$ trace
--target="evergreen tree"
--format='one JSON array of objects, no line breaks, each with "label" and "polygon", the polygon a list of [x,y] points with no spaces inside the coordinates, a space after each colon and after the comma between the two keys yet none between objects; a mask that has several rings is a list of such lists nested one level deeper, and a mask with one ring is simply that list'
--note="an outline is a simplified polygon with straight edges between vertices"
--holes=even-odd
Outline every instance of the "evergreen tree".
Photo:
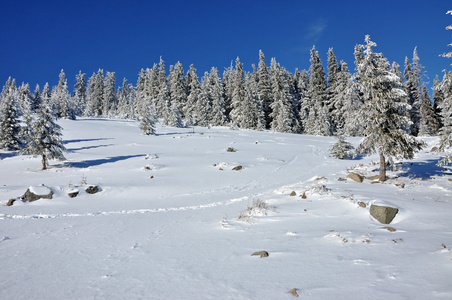
[{"label": "evergreen tree", "polygon": [[25,144],[32,134],[32,121],[33,119],[32,114],[33,114],[31,106],[32,101],[32,97],[30,91],[29,85],[22,83],[22,85],[18,88],[17,93],[17,102],[19,103],[20,111],[20,115],[22,116],[22,120],[25,126],[22,126],[21,129],[20,140]]},{"label": "evergreen tree", "polygon": [[310,102],[309,87],[309,75],[308,71],[304,70],[303,69],[300,73],[297,69],[295,75],[297,83],[299,98],[299,118],[301,127],[300,132],[305,132],[308,126],[308,119],[311,100]]},{"label": "evergreen tree", "polygon": [[[331,117],[330,122],[331,120],[331,129],[334,133],[338,124],[335,123],[338,117],[334,115],[336,110],[335,105],[337,105],[337,97],[340,91],[337,87],[338,83],[338,78],[340,69],[335,55],[332,48],[329,48],[327,55],[327,68],[328,70],[327,87],[326,91],[327,95],[327,100],[326,104],[328,107],[328,113]],[[333,102],[336,102],[334,105]]]},{"label": "evergreen tree", "polygon": [[86,97],[86,105],[83,111],[83,116],[88,117],[89,117],[94,115],[93,108],[93,102],[95,94],[94,92],[95,88],[96,80],[96,73],[93,73],[91,77],[89,79],[87,84]]},{"label": "evergreen tree", "polygon": [[196,68],[191,64],[187,74],[187,84],[189,92],[187,99],[187,104],[185,110],[185,123],[189,126],[193,126],[197,125],[198,116],[196,114],[196,107],[200,97],[201,97],[201,91],[200,84]]},{"label": "evergreen tree", "polygon": [[233,84],[233,89],[231,103],[231,107],[230,118],[232,127],[240,127],[245,125],[246,121],[244,114],[245,104],[245,87],[243,66],[238,56],[236,60],[235,74]]},{"label": "evergreen tree", "polygon": [[184,117],[184,110],[187,100],[187,88],[185,79],[183,65],[178,61],[170,73],[168,78],[169,90],[170,88],[171,103],[173,103],[181,115],[181,117]]},{"label": "evergreen tree", "polygon": [[311,50],[310,78],[308,88],[310,99],[308,117],[305,127],[305,132],[308,134],[314,135],[331,136],[331,128],[330,117],[328,112],[326,91],[327,85],[323,67],[317,51],[316,51],[314,46]]},{"label": "evergreen tree", "polygon": [[150,104],[146,104],[148,105],[143,106],[141,110],[138,112],[140,116],[140,120],[139,129],[141,129],[142,134],[145,135],[155,135],[155,118],[156,120],[155,113]]},{"label": "evergreen tree", "polygon": [[91,106],[90,110],[95,117],[102,116],[103,110],[104,86],[104,71],[100,68],[97,73],[98,74],[92,75],[94,76],[91,88],[89,84],[89,89],[87,90],[91,93],[89,95],[90,101],[90,106]]},{"label": "evergreen tree", "polygon": [[19,115],[17,106],[15,84],[11,82],[7,82],[4,87],[2,92],[0,106],[0,148],[10,151],[19,150],[21,147],[21,142],[20,135],[21,131],[19,119]]},{"label": "evergreen tree", "polygon": [[105,117],[111,117],[113,116],[116,109],[117,96],[116,93],[116,83],[115,72],[108,72],[108,70],[104,79],[103,97],[102,102],[102,115]]},{"label": "evergreen tree", "polygon": [[267,64],[266,66],[264,53],[260,49],[259,54],[259,60],[256,79],[257,82],[258,98],[262,105],[265,121],[266,121],[265,126],[266,128],[270,128],[271,119],[270,116],[271,110],[270,106],[273,101],[272,89]]},{"label": "evergreen tree", "polygon": [[85,110],[87,105],[87,89],[85,77],[85,74],[80,71],[79,72],[76,76],[76,82],[74,86],[74,94],[73,98],[77,108],[77,115],[81,115]]},{"label": "evergreen tree", "polygon": [[21,153],[34,155],[34,157],[38,156],[42,156],[42,170],[46,170],[48,166],[48,160],[53,159],[58,159],[62,160],[65,159],[63,154],[66,150],[63,143],[62,136],[62,128],[55,122],[55,118],[51,110],[48,102],[44,100],[41,104],[32,128],[32,136],[27,143],[25,147]]},{"label": "evergreen tree", "polygon": [[227,121],[226,110],[226,105],[224,96],[223,85],[217,68],[212,67],[208,78],[209,82],[208,86],[209,88],[209,92],[211,103],[210,124],[214,126],[221,126],[225,125]]},{"label": "evergreen tree", "polygon": [[[333,129],[333,132],[337,132],[345,127],[346,117],[350,112],[348,111],[347,102],[351,100],[351,93],[350,89],[353,87],[350,85],[351,77],[348,69],[348,65],[343,61],[341,61],[340,66],[334,76],[334,80],[332,84],[328,86],[329,102],[329,109],[331,117],[331,121]],[[328,73],[334,72],[334,68],[330,68],[333,70]]]},{"label": "evergreen tree", "polygon": [[135,119],[134,108],[134,89],[133,85],[129,84],[127,84],[127,80],[125,77],[123,80],[122,86],[119,93],[118,94],[118,100],[117,117],[121,119]]},{"label": "evergreen tree", "polygon": [[438,162],[438,165],[446,165],[452,163],[452,153],[448,152],[452,145],[452,72],[445,72],[444,77],[441,86],[443,91],[444,99],[440,105],[441,111],[441,116],[442,126],[439,131],[439,136],[440,138],[438,147],[440,152],[446,152],[445,157]]},{"label": "evergreen tree", "polygon": [[389,63],[381,53],[374,53],[372,48],[377,45],[370,40],[370,36],[367,35],[365,39],[366,44],[360,46],[363,48],[364,60],[356,67],[363,76],[360,79],[360,83],[366,93],[364,95],[364,104],[361,110],[361,121],[363,122],[365,133],[365,137],[357,148],[355,153],[367,155],[378,152],[380,157],[380,181],[386,181],[386,159],[393,157],[411,159],[416,151],[421,149],[424,143],[409,135],[409,129],[410,121],[405,114],[406,111],[409,107],[399,99],[404,95],[402,84],[398,76],[391,72]]},{"label": "evergreen tree", "polygon": [[37,84],[33,93],[31,100],[31,108],[32,112],[36,112],[38,110],[39,106],[42,101],[41,95],[40,86]]},{"label": "evergreen tree", "polygon": [[258,82],[256,78],[259,74],[257,72],[245,74],[245,89],[246,109],[243,113],[248,122],[241,128],[247,128],[251,129],[262,130],[266,128],[265,112],[264,111],[263,104],[259,96],[258,87]]},{"label": "evergreen tree", "polygon": [[434,115],[436,120],[439,125],[437,126],[440,128],[442,127],[441,114],[441,108],[440,108],[442,104],[444,99],[444,95],[442,89],[442,84],[437,74],[434,80],[432,90],[433,88],[433,105]]},{"label": "evergreen tree", "polygon": [[197,101],[195,105],[195,113],[197,117],[197,122],[199,126],[209,127],[209,121],[211,117],[210,115],[211,109],[211,98],[209,82],[209,76],[208,72],[205,72],[203,77],[201,81],[200,90],[200,94]]},{"label": "evergreen tree", "polygon": [[351,154],[351,153],[354,148],[351,143],[348,142],[345,137],[340,131],[336,136],[337,140],[337,142],[331,146],[329,151],[331,157],[339,159],[346,159],[350,158]]},{"label": "evergreen tree", "polygon": [[226,115],[227,119],[231,120],[230,119],[230,113],[232,109],[232,98],[234,87],[235,70],[231,60],[231,64],[223,73],[223,85],[225,101]]},{"label": "evergreen tree", "polygon": [[271,130],[279,132],[295,132],[298,128],[295,119],[295,115],[289,87],[288,78],[285,74],[287,72],[278,64],[274,58],[271,61],[270,72],[273,100],[271,107],[271,112],[270,116],[271,120]]},{"label": "evergreen tree", "polygon": [[410,105],[409,114],[412,124],[410,128],[412,134],[417,135],[419,131],[419,124],[420,118],[419,114],[420,100],[420,89],[416,72],[412,68],[407,57],[405,59],[405,66],[404,75],[406,80],[405,83],[405,93],[407,94],[408,104]]},{"label": "evergreen tree", "polygon": [[435,115],[434,107],[428,93],[427,88],[424,84],[422,89],[420,107],[420,113],[419,136],[432,136],[436,135],[439,129],[439,124],[438,120]]}]

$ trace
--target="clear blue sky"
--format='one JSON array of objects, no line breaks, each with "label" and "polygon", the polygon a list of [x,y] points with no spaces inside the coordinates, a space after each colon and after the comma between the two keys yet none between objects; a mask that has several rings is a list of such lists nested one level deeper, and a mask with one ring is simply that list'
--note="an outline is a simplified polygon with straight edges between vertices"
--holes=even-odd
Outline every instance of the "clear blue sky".
[{"label": "clear blue sky", "polygon": [[420,59],[431,83],[437,73],[442,79],[442,70],[451,68],[452,60],[438,57],[440,53],[451,51],[452,32],[444,30],[446,26],[452,24],[452,17],[445,12],[452,9],[452,2],[444,0],[418,0],[404,1],[398,0],[358,1],[353,0],[313,1],[290,0],[264,1],[231,0],[227,1],[198,0],[184,1],[163,0],[159,1],[146,0],[126,1],[107,0],[49,1],[1,0],[0,5],[0,87],[11,75],[18,83],[29,82],[33,90],[36,83],[42,87],[47,81],[51,86],[57,84],[59,71],[65,69],[71,93],[75,76],[81,70],[88,78],[100,68],[115,72],[118,85],[125,76],[130,83],[136,84],[137,76],[141,68],[151,67],[162,56],[168,69],[178,61],[182,63],[186,72],[190,64],[194,64],[200,77],[214,65],[222,72],[238,55],[246,70],[251,70],[251,64],[258,64],[258,51],[262,49],[269,65],[271,57],[275,57],[280,64],[290,71],[309,68],[309,50],[315,45],[325,66],[328,48],[332,47],[338,60],[347,61],[350,69],[354,68],[353,46],[364,42],[364,36],[369,33],[378,46],[374,51],[381,52],[390,60],[398,62],[403,72],[404,56],[412,57],[413,49],[417,46]]}]

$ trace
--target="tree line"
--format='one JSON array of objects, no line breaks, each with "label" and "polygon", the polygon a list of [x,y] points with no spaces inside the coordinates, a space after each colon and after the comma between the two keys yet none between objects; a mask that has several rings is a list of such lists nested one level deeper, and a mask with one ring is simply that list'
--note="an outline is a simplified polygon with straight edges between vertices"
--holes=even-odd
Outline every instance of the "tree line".
[{"label": "tree line", "polygon": [[9,78],[0,95],[0,147],[9,150],[31,149],[28,145],[39,113],[45,109],[53,121],[59,118],[74,119],[78,116],[128,119],[139,120],[142,134],[154,134],[155,121],[160,121],[163,125],[176,127],[193,126],[228,126],[236,128],[327,136],[337,135],[360,136],[366,138],[357,150],[363,154],[377,152],[386,157],[398,156],[409,157],[422,145],[413,137],[441,135],[441,150],[450,147],[452,104],[452,72],[445,72],[441,81],[436,75],[431,98],[423,78],[423,69],[416,48],[411,59],[406,57],[402,73],[399,63],[389,63],[382,53],[374,52],[375,43],[366,35],[365,43],[354,47],[354,73],[350,69],[346,62],[337,60],[332,48],[327,52],[327,69],[325,70],[315,45],[310,52],[310,69],[290,73],[273,58],[267,66],[264,53],[259,50],[259,61],[251,72],[245,72],[239,58],[221,73],[214,66],[200,78],[195,67],[191,64],[186,74],[180,62],[170,66],[168,75],[163,58],[151,68],[141,69],[135,86],[124,79],[121,86],[116,88],[115,73],[100,69],[87,80],[84,73],[77,74],[75,86],[70,94],[65,73],[61,71],[58,84],[51,89],[47,83],[42,89],[37,85],[34,92],[26,82],[17,87],[14,79]]}]

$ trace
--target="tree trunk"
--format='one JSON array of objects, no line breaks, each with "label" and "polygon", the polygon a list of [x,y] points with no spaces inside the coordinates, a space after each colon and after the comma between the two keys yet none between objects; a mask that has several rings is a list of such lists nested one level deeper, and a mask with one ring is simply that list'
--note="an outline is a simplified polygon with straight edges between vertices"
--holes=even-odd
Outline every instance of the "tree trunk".
[{"label": "tree trunk", "polygon": [[386,163],[385,158],[381,151],[379,152],[380,160],[380,168],[379,181],[383,182],[386,181]]},{"label": "tree trunk", "polygon": [[45,154],[42,154],[42,170],[46,170],[47,168],[47,159]]}]

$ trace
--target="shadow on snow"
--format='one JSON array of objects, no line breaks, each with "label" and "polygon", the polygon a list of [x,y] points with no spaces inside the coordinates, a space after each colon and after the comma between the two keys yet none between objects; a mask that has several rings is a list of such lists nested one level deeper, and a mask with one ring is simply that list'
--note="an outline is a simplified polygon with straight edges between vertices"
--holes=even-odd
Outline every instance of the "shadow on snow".
[{"label": "shadow on snow", "polygon": [[88,160],[79,162],[69,162],[65,164],[69,167],[80,168],[86,168],[94,166],[96,166],[109,163],[113,163],[124,160],[131,159],[129,158],[143,157],[146,155],[144,154],[139,154],[137,155],[129,155],[121,156],[109,157],[101,159]]},{"label": "shadow on snow", "polygon": [[[450,169],[445,168],[437,166],[438,160],[429,160],[421,162],[404,162],[402,165],[402,172],[398,174],[401,177],[419,178],[423,180],[429,179],[433,176],[439,176],[450,175]],[[449,171],[447,173],[444,171]]]},{"label": "shadow on snow", "polygon": [[110,140],[114,138],[96,138],[94,139],[82,139],[66,140],[65,139],[64,144],[75,143],[84,142],[99,141],[106,140]]}]

